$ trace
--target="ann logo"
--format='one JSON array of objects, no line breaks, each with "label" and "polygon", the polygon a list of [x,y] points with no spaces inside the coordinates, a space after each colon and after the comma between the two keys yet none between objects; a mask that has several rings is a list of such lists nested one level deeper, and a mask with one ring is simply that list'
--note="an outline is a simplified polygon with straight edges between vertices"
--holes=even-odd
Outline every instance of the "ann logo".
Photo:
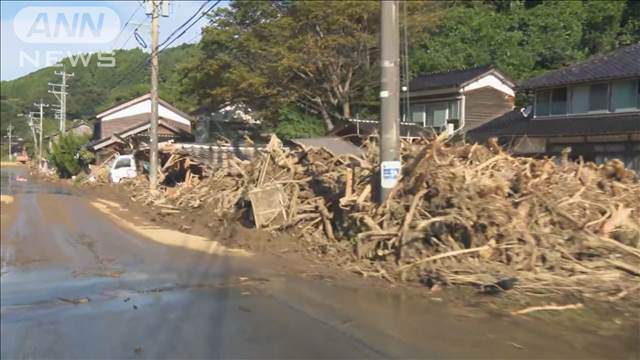
[{"label": "ann logo", "polygon": [[100,37],[103,28],[105,13],[94,14],[86,13],[73,13],[71,19],[68,18],[66,13],[62,12],[55,14],[55,19],[50,19],[48,12],[42,12],[38,14],[27,35],[29,37],[38,36],[42,35],[48,38],[65,36],[68,37],[85,37],[89,34],[94,37]]},{"label": "ann logo", "polygon": [[14,31],[19,39],[28,43],[47,44],[108,43],[117,37],[121,25],[119,16],[111,9],[107,7],[27,7],[19,11],[13,22]]}]

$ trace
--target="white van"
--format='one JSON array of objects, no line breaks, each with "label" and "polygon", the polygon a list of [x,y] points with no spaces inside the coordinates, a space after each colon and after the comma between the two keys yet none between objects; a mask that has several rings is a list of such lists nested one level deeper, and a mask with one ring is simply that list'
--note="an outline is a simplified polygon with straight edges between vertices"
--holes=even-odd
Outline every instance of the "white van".
[{"label": "white van", "polygon": [[118,183],[124,178],[132,178],[137,176],[137,172],[135,159],[133,155],[120,155],[115,158],[110,171],[110,178],[113,183]]}]

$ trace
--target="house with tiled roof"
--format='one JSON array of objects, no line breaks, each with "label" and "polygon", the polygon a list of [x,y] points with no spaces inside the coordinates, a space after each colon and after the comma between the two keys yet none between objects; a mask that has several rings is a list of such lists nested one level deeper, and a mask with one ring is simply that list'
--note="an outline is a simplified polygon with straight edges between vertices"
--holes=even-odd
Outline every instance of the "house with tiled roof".
[{"label": "house with tiled roof", "polygon": [[[94,130],[94,138],[86,147],[95,153],[96,162],[100,163],[115,153],[121,153],[129,147],[131,143],[148,144],[149,140],[149,130],[151,121],[151,99],[150,94],[146,94],[110,108],[96,115],[96,120]],[[160,142],[171,140],[191,140],[192,134],[191,126],[193,119],[188,115],[162,99],[158,100],[158,137]]]},{"label": "house with tiled roof", "polygon": [[569,148],[571,158],[582,158],[589,161],[602,162],[614,158],[622,159],[630,168],[640,169],[640,42],[587,60],[522,82],[517,89],[532,98],[532,105],[524,109],[514,110],[468,132],[470,139],[483,141],[490,137],[497,137],[503,144],[509,144],[515,153],[534,156],[557,155]]},{"label": "house with tiled roof", "polygon": [[[515,84],[507,76],[491,65],[470,68],[422,74],[410,81],[408,88],[403,89],[401,104],[400,135],[404,137],[419,137],[426,133],[439,133],[445,131],[452,133],[461,133],[472,129],[498,116],[513,110],[514,106]],[[369,120],[358,120],[352,119],[350,123],[337,128],[330,134],[340,136],[366,135],[378,129],[378,122]]]}]

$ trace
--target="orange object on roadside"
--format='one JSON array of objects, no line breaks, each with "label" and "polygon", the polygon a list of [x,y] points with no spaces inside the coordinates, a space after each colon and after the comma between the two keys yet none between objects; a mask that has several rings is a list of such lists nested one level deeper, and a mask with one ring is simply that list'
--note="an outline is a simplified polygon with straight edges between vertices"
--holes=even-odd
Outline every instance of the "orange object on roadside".
[{"label": "orange object on roadside", "polygon": [[23,146],[21,153],[21,154],[16,157],[16,161],[21,162],[19,163],[25,164],[29,161],[29,157],[26,151],[26,147]]}]

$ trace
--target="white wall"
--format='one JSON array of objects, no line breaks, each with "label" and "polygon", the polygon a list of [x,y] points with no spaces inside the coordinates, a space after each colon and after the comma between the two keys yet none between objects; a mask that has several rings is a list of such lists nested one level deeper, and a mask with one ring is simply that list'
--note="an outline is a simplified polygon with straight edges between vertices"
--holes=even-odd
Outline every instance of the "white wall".
[{"label": "white wall", "polygon": [[[107,121],[125,117],[148,113],[150,114],[151,110],[151,99],[146,100],[115,112],[106,116],[102,118],[102,121]],[[190,121],[182,116],[172,111],[159,103],[158,108],[159,116],[168,119],[176,121],[183,124],[190,125]]]},{"label": "white wall", "polygon": [[515,96],[514,90],[512,89],[501,80],[493,74],[490,74],[469,84],[463,88],[463,92],[466,92],[481,88],[488,86],[496,89],[502,92],[511,96]]}]

